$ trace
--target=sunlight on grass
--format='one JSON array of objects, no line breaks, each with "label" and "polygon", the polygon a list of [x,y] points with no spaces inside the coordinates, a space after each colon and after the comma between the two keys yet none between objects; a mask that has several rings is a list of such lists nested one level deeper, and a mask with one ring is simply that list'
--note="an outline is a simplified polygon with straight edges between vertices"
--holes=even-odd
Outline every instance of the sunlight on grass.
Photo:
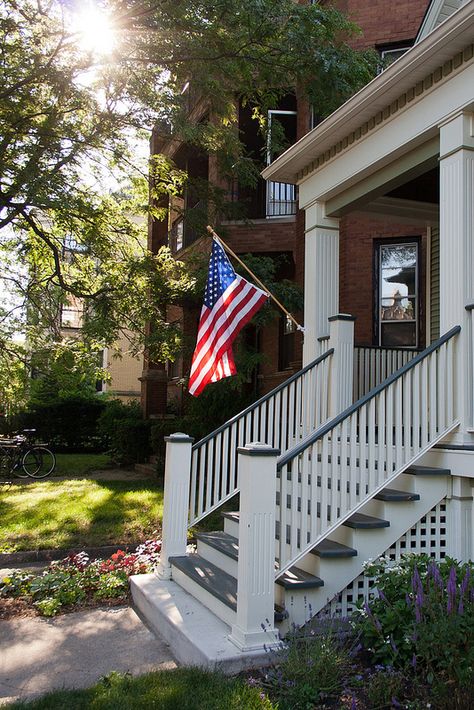
[{"label": "sunlight on grass", "polygon": [[14,487],[0,494],[0,537],[3,546],[10,550],[28,550],[94,546],[106,544],[128,544],[141,541],[150,536],[161,525],[163,494],[157,484],[147,481],[99,481],[79,479],[59,482],[52,480]]}]

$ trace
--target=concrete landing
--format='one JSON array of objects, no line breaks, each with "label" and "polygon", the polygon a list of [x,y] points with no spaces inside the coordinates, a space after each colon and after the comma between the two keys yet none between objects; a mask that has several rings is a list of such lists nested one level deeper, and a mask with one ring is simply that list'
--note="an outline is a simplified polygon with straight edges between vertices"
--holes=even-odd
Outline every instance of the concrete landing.
[{"label": "concrete landing", "polygon": [[273,659],[270,652],[263,650],[247,652],[242,652],[228,639],[231,629],[198,601],[174,582],[160,580],[154,574],[132,576],[130,579],[132,596],[136,611],[148,626],[168,643],[177,661],[185,666],[197,666],[220,671],[230,675],[246,670],[269,665]]}]

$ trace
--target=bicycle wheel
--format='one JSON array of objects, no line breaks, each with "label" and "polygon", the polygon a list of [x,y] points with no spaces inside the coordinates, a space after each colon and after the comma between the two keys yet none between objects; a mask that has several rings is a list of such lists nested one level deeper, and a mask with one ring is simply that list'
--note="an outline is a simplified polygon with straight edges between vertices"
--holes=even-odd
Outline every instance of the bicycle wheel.
[{"label": "bicycle wheel", "polygon": [[46,477],[52,473],[56,464],[56,460],[54,455],[48,448],[41,446],[34,446],[25,453],[22,462],[23,469],[28,476],[37,479]]},{"label": "bicycle wheel", "polygon": [[9,452],[4,450],[5,449],[0,449],[0,484],[7,486],[10,486],[12,482],[11,480],[12,466],[13,468],[12,458]]}]

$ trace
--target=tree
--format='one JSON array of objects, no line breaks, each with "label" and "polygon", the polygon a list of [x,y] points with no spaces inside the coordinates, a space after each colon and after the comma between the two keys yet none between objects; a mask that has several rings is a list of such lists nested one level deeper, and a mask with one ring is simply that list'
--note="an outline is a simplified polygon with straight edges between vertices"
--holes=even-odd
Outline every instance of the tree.
[{"label": "tree", "polygon": [[[148,168],[137,159],[135,138],[159,125],[166,134],[172,125],[174,135],[217,155],[223,172],[255,180],[256,166],[248,159],[235,128],[235,95],[252,107],[264,130],[263,109],[298,84],[322,117],[372,77],[374,58],[351,50],[345,41],[357,29],[334,9],[284,0],[204,0],[194,3],[160,0],[106,0],[100,5],[115,31],[116,47],[106,56],[82,44],[72,0],[0,0],[0,241],[2,286],[16,297],[0,306],[0,340],[5,350],[11,334],[24,321],[21,299],[37,314],[36,322],[52,341],[58,342],[57,309],[72,297],[84,300],[86,317],[83,336],[94,342],[112,342],[122,327],[133,331],[135,350],[146,346],[154,359],[171,358],[179,345],[179,333],[164,321],[164,305],[190,295],[195,281],[165,248],[153,256],[144,246],[146,217],[166,218],[165,212],[149,204],[147,178]],[[152,197],[179,194],[187,176],[164,157],[154,157]],[[189,119],[184,89],[192,74],[192,91],[208,104],[212,120],[194,125]],[[65,258],[65,243],[74,244],[71,258]],[[28,323],[30,341],[36,337],[31,317]],[[154,322],[151,334],[145,327],[146,322]],[[143,223],[137,225],[136,214],[143,215]]]}]

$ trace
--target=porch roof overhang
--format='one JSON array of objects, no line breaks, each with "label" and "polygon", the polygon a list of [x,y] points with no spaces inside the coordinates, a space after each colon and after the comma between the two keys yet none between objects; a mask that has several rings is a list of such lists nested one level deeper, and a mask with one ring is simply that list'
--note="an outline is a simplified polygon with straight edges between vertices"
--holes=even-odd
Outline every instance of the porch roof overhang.
[{"label": "porch roof overhang", "polygon": [[[317,200],[327,202],[326,214],[341,215],[348,203],[357,208],[358,201],[366,204],[384,193],[363,181],[378,172],[378,183],[396,187],[399,174],[414,176],[435,165],[439,152],[439,123],[458,109],[474,109],[474,0],[470,0],[447,20],[290,148],[261,173],[265,179],[300,184],[300,207]],[[349,188],[355,194],[341,199],[341,193]],[[451,83],[451,96],[447,87]]]}]

